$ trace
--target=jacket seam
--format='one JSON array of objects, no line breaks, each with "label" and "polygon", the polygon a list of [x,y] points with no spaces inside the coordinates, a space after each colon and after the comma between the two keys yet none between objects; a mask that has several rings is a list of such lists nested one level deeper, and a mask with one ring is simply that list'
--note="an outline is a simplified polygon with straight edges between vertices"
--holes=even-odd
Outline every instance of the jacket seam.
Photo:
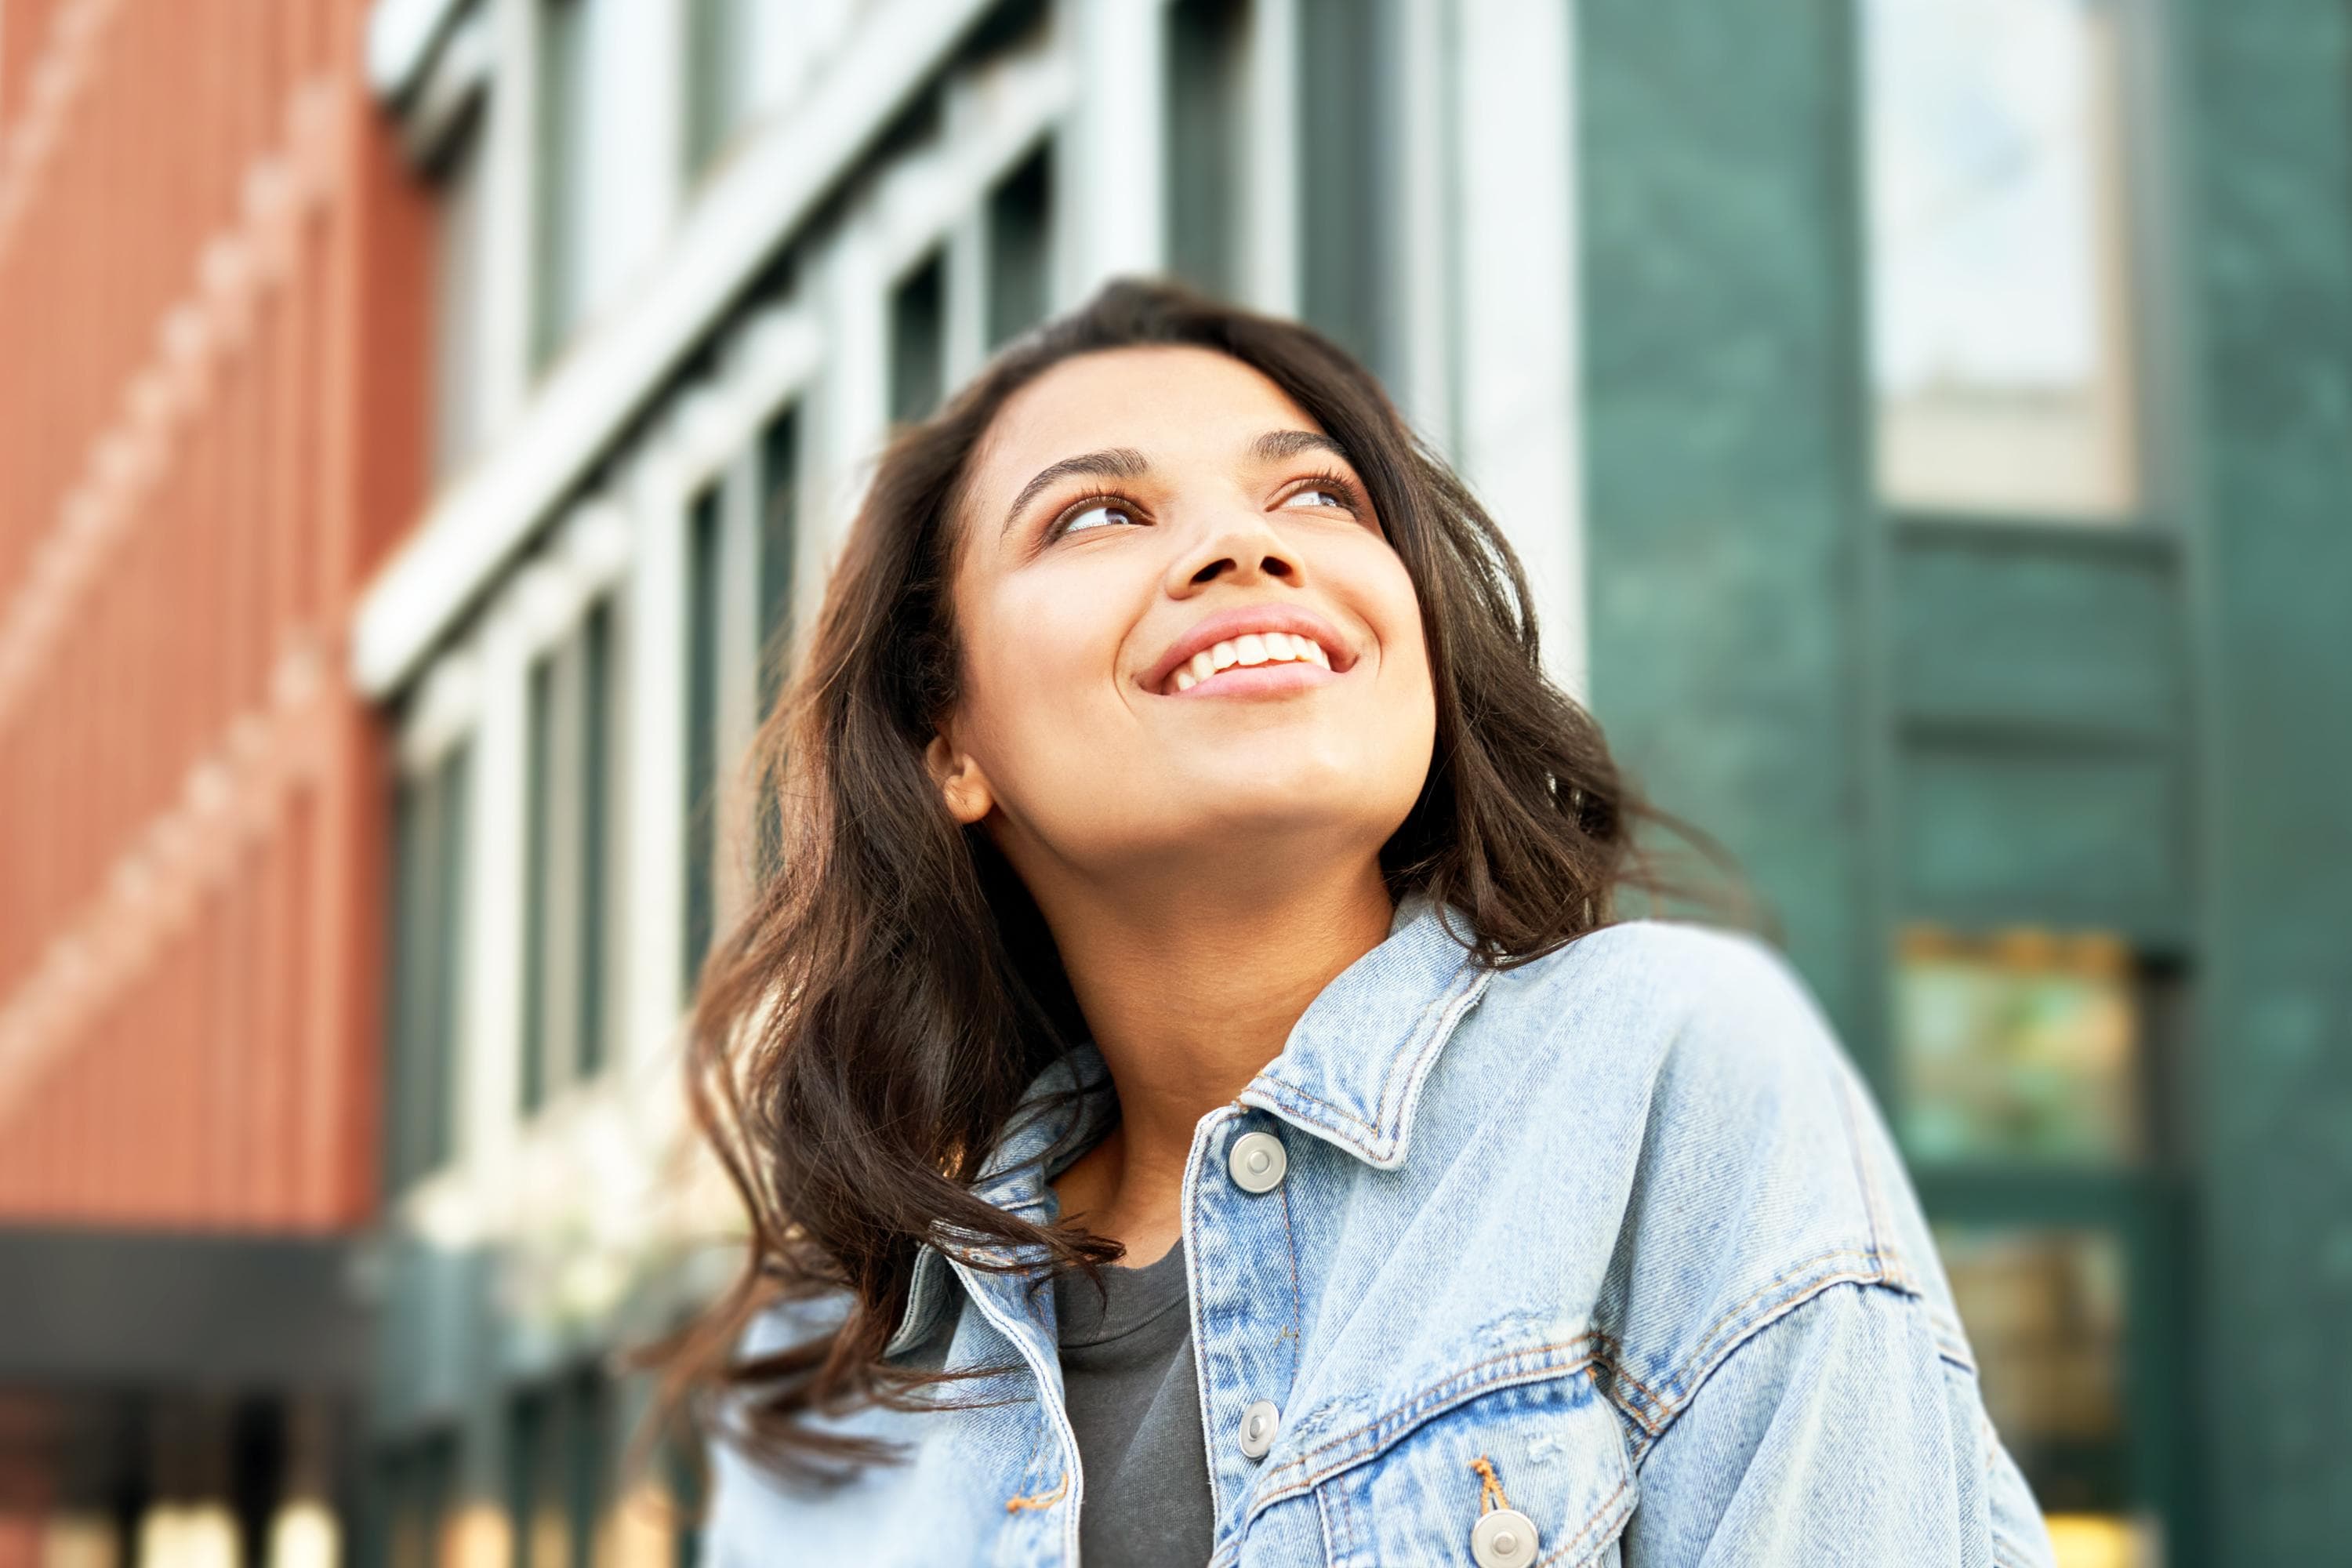
[{"label": "jacket seam", "polygon": [[[1603,1335],[1589,1331],[1570,1340],[1513,1349],[1459,1368],[1369,1420],[1323,1440],[1265,1476],[1264,1484],[1254,1492],[1248,1512],[1252,1518],[1267,1507],[1314,1488],[1336,1475],[1372,1458],[1430,1419],[1468,1399],[1501,1388],[1573,1376],[1588,1370],[1598,1359],[1591,1352],[1606,1340]],[[1336,1449],[1347,1448],[1366,1434],[1391,1422],[1397,1425],[1393,1436],[1360,1454],[1349,1454],[1315,1469],[1314,1462]],[[1522,1373],[1502,1373],[1483,1381],[1465,1382],[1484,1368],[1532,1357],[1535,1362]],[[1542,1360],[1554,1352],[1584,1351],[1582,1357],[1557,1364]],[[1454,1384],[1461,1384],[1457,1398],[1448,1400],[1434,1396]]]},{"label": "jacket seam", "polygon": [[1586,1552],[1611,1537],[1605,1536],[1596,1539],[1596,1531],[1601,1527],[1604,1518],[1624,1495],[1633,1482],[1630,1472],[1622,1478],[1618,1486],[1594,1510],[1570,1539],[1553,1552],[1541,1559],[1535,1568],[1550,1568],[1569,1561],[1571,1554]]},{"label": "jacket seam", "polygon": [[[1873,1256],[1851,1250],[1827,1254],[1790,1270],[1721,1319],[1669,1382],[1669,1388],[1677,1391],[1672,1404],[1658,1412],[1654,1425],[1640,1423],[1643,1434],[1635,1440],[1633,1460],[1637,1468],[1688,1407],[1711,1377],[1731,1355],[1763,1331],[1836,1285],[1850,1284],[1901,1290],[1888,1283],[1883,1264]],[[1841,1258],[1868,1258],[1870,1266],[1832,1270],[1804,1281],[1782,1299],[1765,1306],[1735,1332],[1722,1332],[1726,1326],[1782,1282],[1806,1268]]]}]

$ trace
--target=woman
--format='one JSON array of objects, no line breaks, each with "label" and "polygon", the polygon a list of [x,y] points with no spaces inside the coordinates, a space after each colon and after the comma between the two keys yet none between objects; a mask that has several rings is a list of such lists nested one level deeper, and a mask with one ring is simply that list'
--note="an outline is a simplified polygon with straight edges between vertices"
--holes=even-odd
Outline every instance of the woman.
[{"label": "woman", "polygon": [[1993,1435],[1926,1226],[1874,1110],[1801,984],[1769,946],[1742,932],[1613,912],[1636,811],[1590,718],[1542,678],[1523,575],[1494,523],[1405,428],[1369,373],[1307,330],[1126,281],[1003,353],[950,405],[887,451],[762,751],[780,807],[777,871],[709,968],[698,1008],[697,1105],[751,1209],[751,1267],[684,1352],[719,1429],[706,1552],[715,1563],[1419,1564],[2046,1563],[2050,1552],[2025,1484]]}]

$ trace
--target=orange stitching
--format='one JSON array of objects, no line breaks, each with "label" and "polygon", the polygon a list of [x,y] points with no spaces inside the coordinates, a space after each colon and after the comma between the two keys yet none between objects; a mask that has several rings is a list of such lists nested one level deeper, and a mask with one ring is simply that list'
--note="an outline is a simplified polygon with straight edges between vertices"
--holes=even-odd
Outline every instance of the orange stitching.
[{"label": "orange stitching", "polygon": [[[1475,1363],[1419,1391],[1380,1416],[1331,1438],[1289,1461],[1282,1470],[1305,1469],[1318,1457],[1343,1447],[1388,1420],[1404,1415],[1436,1392],[1480,1369],[1520,1358],[1541,1356],[1553,1352],[1572,1350],[1596,1338],[1589,1332],[1574,1340],[1517,1349]],[[1538,1375],[1569,1377],[1586,1369],[1593,1359],[1588,1355],[1584,1360],[1555,1369],[1534,1368]],[[1252,1512],[1293,1493],[1267,1483],[1256,1495]],[[1475,1385],[1463,1391],[1465,1398],[1486,1386],[1511,1386],[1499,1383],[1490,1385]],[[1318,1484],[1329,1472],[1325,1472],[1304,1483],[1304,1488]],[[1269,1472],[1266,1482],[1283,1471]]]},{"label": "orange stitching", "polygon": [[1488,1457],[1483,1454],[1473,1462],[1472,1467],[1482,1478],[1482,1488],[1480,1500],[1480,1512],[1482,1516],[1497,1509],[1507,1510],[1510,1505]]},{"label": "orange stitching", "polygon": [[1004,1507],[1009,1513],[1026,1510],[1049,1510],[1062,1499],[1067,1491],[1069,1477],[1066,1470],[1062,1472],[1059,1484],[1050,1492],[1014,1497],[1007,1500]]}]

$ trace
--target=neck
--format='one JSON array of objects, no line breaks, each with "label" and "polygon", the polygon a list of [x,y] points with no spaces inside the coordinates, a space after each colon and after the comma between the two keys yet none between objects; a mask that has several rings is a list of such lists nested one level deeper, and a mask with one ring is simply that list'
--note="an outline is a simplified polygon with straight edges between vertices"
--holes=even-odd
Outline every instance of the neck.
[{"label": "neck", "polygon": [[1148,1261],[1171,1247],[1181,1228],[1178,1209],[1183,1170],[1200,1117],[1233,1100],[1281,1049],[1304,1010],[1332,979],[1387,937],[1394,908],[1373,858],[1314,871],[1288,866],[1280,877],[1266,877],[1262,864],[1224,878],[1197,873],[1180,881],[1182,894],[1129,877],[1110,887],[1047,889],[1039,899],[1076,994],[1118,1092],[1119,1128],[1055,1183],[1066,1218],[1129,1246],[1131,1261]]}]

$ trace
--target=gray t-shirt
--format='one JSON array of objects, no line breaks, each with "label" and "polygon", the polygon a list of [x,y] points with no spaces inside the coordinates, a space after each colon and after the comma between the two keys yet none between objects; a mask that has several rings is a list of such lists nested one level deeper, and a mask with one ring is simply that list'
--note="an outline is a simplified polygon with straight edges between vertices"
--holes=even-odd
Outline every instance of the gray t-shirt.
[{"label": "gray t-shirt", "polygon": [[1057,1276],[1055,1292],[1066,1400],[1086,1479],[1080,1514],[1082,1563],[1131,1568],[1202,1568],[1213,1550],[1213,1531],[1205,1449],[1192,1346],[1184,1249],[1181,1239],[1163,1258],[1139,1268],[1105,1267],[1100,1296],[1083,1272]]}]

